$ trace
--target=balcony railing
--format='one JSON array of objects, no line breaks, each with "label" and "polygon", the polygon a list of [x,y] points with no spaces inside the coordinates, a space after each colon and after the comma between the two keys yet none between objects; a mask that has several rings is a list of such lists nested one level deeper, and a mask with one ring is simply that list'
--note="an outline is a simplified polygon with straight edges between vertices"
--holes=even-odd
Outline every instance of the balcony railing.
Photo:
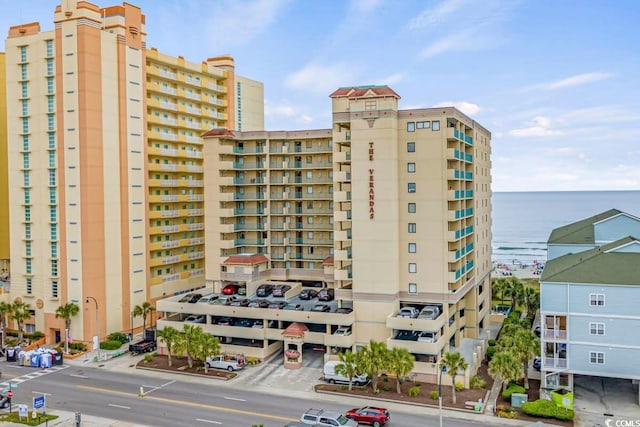
[{"label": "balcony railing", "polygon": [[566,369],[568,365],[567,363],[567,359],[565,358],[553,357],[545,356],[544,359],[544,363],[543,367],[545,368],[556,369]]},{"label": "balcony railing", "polygon": [[559,339],[566,340],[567,336],[567,330],[559,329],[549,329],[545,328],[544,331],[544,338],[553,339]]}]

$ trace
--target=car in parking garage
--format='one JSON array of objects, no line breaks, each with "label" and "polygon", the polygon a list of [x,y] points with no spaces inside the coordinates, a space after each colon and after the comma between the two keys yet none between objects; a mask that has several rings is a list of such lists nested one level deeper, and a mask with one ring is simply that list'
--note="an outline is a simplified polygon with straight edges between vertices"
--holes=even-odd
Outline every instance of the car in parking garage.
[{"label": "car in parking garage", "polygon": [[428,331],[424,331],[419,334],[417,341],[421,342],[425,342],[432,343],[436,342],[436,337],[437,333],[436,332]]},{"label": "car in parking garage", "polygon": [[200,304],[211,304],[216,300],[220,298],[220,295],[214,294],[208,294],[210,295],[206,295],[199,299],[197,303]]},{"label": "car in parking garage", "polygon": [[222,290],[222,294],[227,295],[233,295],[238,293],[239,287],[237,284],[227,284]]},{"label": "car in parking garage", "polygon": [[315,312],[330,312],[331,308],[329,305],[325,304],[317,304],[313,306],[310,311]]},{"label": "car in parking garage", "polygon": [[341,307],[336,310],[336,313],[344,314],[348,314],[352,312],[353,312],[353,308],[349,307]]},{"label": "car in parking garage", "polygon": [[299,311],[303,311],[304,309],[301,304],[289,303],[284,306],[284,310],[290,310]]},{"label": "car in parking garage", "polygon": [[400,340],[417,341],[419,336],[417,331],[407,330],[399,330],[397,334],[395,338],[395,339]]},{"label": "car in parking garage", "polygon": [[352,332],[350,327],[346,327],[342,326],[337,329],[336,330],[333,334],[333,335],[340,336],[347,336],[351,335]]},{"label": "car in parking garage", "polygon": [[261,297],[266,297],[272,294],[274,286],[270,284],[262,284],[257,288],[256,292],[256,296]]},{"label": "car in parking garage", "polygon": [[247,307],[249,304],[249,300],[245,298],[239,298],[227,305],[238,307]]},{"label": "car in parking garage", "polygon": [[202,299],[202,294],[198,293],[189,293],[184,296],[178,300],[178,302],[187,303],[196,303],[201,297]]},{"label": "car in parking garage", "polygon": [[291,286],[287,285],[279,285],[275,287],[274,288],[272,294],[273,297],[284,297],[286,292],[288,292],[291,288]]},{"label": "car in parking garage", "polygon": [[335,292],[333,288],[322,288],[318,293],[317,297],[319,301],[331,301],[333,300],[335,296]]},{"label": "car in parking garage", "polygon": [[314,289],[303,289],[298,296],[301,300],[310,300],[316,298],[318,294],[318,291]]},{"label": "car in parking garage", "polygon": [[278,301],[280,302],[271,302],[268,306],[269,309],[283,309],[286,305],[287,303],[283,301]]},{"label": "car in parking garage", "polygon": [[422,319],[433,320],[437,318],[440,314],[441,310],[439,306],[432,305],[428,305],[424,307],[423,307],[419,314],[416,318]]},{"label": "car in parking garage", "polygon": [[206,316],[204,315],[200,315],[192,314],[185,318],[184,322],[191,323],[197,323],[202,324],[206,323]]},{"label": "car in parking garage", "polygon": [[405,307],[401,308],[397,315],[397,317],[402,318],[417,318],[419,314],[419,313],[418,309],[414,307]]},{"label": "car in parking garage", "polygon": [[265,299],[257,299],[249,302],[248,307],[255,308],[268,308],[270,301]]},{"label": "car in parking garage", "polygon": [[239,327],[253,327],[255,321],[252,319],[238,319],[234,324],[234,326]]}]

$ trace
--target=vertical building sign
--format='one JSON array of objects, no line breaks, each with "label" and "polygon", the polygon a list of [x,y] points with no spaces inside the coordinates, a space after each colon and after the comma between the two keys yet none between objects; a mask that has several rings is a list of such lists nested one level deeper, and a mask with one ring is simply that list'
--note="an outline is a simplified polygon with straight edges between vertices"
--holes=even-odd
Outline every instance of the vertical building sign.
[{"label": "vertical building sign", "polygon": [[[369,167],[369,217],[372,221],[375,216],[375,186],[374,169]],[[374,159],[374,142],[369,142],[369,147],[368,151],[369,153],[369,160],[371,163]]]}]

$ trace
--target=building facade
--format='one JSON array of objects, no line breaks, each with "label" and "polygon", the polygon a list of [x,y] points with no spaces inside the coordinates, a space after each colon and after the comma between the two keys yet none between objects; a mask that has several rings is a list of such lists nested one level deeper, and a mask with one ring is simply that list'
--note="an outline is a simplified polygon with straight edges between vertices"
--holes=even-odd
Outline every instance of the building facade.
[{"label": "building facade", "polygon": [[[341,88],[331,95],[333,120],[331,129],[265,132],[235,132],[214,129],[204,135],[205,180],[206,264],[207,290],[218,294],[226,285],[239,285],[252,300],[261,284],[288,284],[286,299],[295,302],[302,289],[329,288],[336,299],[329,311],[264,309],[240,306],[181,304],[179,298],[157,301],[164,318],[158,326],[177,326],[189,314],[205,315],[204,329],[221,337],[228,347],[263,358],[283,345],[282,333],[291,323],[304,322],[310,331],[304,334],[304,343],[326,346],[327,350],[364,346],[372,339],[408,349],[426,366],[465,339],[485,338],[482,332],[490,309],[491,235],[491,159],[490,132],[454,108],[398,110],[399,96],[386,85]],[[231,328],[214,323],[219,316],[265,321],[264,329]],[[438,308],[433,318],[405,318],[397,316],[400,308],[410,307],[418,312],[426,306]],[[334,335],[340,325],[350,327],[349,335]],[[415,340],[403,338],[414,334]]]},{"label": "building facade", "polygon": [[636,308],[640,300],[640,241],[635,236],[640,234],[640,218],[613,209],[552,231],[548,244],[550,257],[541,276],[541,369],[542,375],[541,388],[546,391],[562,388],[573,390],[573,375],[583,375],[640,380],[640,370],[628,363],[640,354],[639,341],[640,316]]},{"label": "building facade", "polygon": [[146,49],[145,17],[139,8],[131,4],[101,8],[87,1],[65,1],[55,9],[54,31],[41,31],[38,22],[11,27],[6,42],[6,88],[8,156],[8,198],[21,201],[10,205],[10,219],[12,284],[8,301],[21,300],[30,304],[35,315],[25,323],[27,331],[41,330],[52,343],[64,338],[64,321],[55,318],[56,308],[70,301],[81,307],[81,314],[72,319],[72,338],[89,342],[92,336],[131,329],[142,323],[131,316],[133,307],[165,295],[204,285],[203,237],[202,144],[199,135],[210,128],[234,128],[235,109],[233,58],[227,57],[211,58],[199,64]]},{"label": "building facade", "polygon": [[[10,276],[10,237],[9,210],[5,208],[0,210],[0,280],[4,280]],[[8,148],[7,143],[7,113],[6,104],[7,100],[6,95],[6,68],[5,64],[6,60],[4,52],[0,52],[0,153],[6,153]],[[9,207],[8,180],[8,159],[6,155],[0,155],[0,206]]]}]

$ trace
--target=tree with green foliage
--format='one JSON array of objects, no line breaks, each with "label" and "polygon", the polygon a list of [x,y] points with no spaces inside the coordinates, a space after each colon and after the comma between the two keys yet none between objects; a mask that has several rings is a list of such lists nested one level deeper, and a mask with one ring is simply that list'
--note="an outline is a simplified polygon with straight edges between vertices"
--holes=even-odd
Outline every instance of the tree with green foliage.
[{"label": "tree with green foliage", "polygon": [[524,290],[524,304],[527,310],[528,317],[532,319],[535,317],[537,311],[540,307],[540,292],[530,287],[526,287]]},{"label": "tree with green foliage", "polygon": [[358,358],[356,354],[347,349],[346,351],[338,354],[339,360],[343,363],[335,365],[335,372],[337,375],[341,375],[349,379],[349,384],[348,388],[350,392],[352,389],[353,379],[358,373],[359,366],[358,365]]},{"label": "tree with green foliage", "polygon": [[388,355],[387,367],[388,372],[396,376],[397,393],[401,395],[401,378],[403,378],[413,370],[415,362],[415,358],[407,349],[394,347],[395,348],[390,349]]},{"label": "tree with green foliage", "polygon": [[[220,343],[217,337],[214,336],[209,333],[203,332],[199,335],[195,348],[196,350],[196,357],[203,362],[205,374],[209,373],[208,372],[208,365],[206,362],[207,357],[218,355],[220,352]],[[199,326],[198,329],[202,330]]]},{"label": "tree with green foliage", "polygon": [[4,302],[0,302],[0,326],[2,330],[2,338],[1,347],[4,348],[5,346],[5,340],[6,330],[8,326],[8,321],[7,317],[11,312],[12,306],[10,303]]},{"label": "tree with green foliage", "polygon": [[504,303],[505,291],[507,287],[508,283],[507,278],[500,278],[492,280],[492,297],[495,299],[500,299],[502,305]]},{"label": "tree with green foliage", "polygon": [[201,327],[190,324],[184,324],[180,335],[181,335],[178,346],[180,350],[186,353],[187,357],[187,362],[190,369],[193,368],[193,362],[194,356],[197,352],[197,347],[199,344],[200,337],[203,332]]},{"label": "tree with green foliage", "polygon": [[78,305],[72,302],[59,306],[56,310],[55,317],[63,319],[65,323],[65,354],[69,354],[69,346],[68,339],[70,335],[71,319],[79,313],[80,309]]},{"label": "tree with green foliage", "polygon": [[18,341],[20,344],[23,340],[24,325],[24,321],[32,317],[30,305],[27,303],[15,301],[11,306],[11,309],[9,314],[12,319],[17,323],[18,331]]},{"label": "tree with green foliage", "polygon": [[381,373],[388,365],[388,349],[385,343],[371,340],[368,346],[367,346],[357,353],[358,357],[358,365],[370,378],[374,393],[378,393],[378,380]]},{"label": "tree with green foliage", "polygon": [[523,373],[522,370],[522,364],[514,354],[508,351],[500,351],[494,355],[489,363],[488,370],[489,374],[495,379],[500,376],[503,382],[502,387],[502,391],[505,391],[509,383],[514,382],[522,378]]},{"label": "tree with green foliage", "polygon": [[168,366],[171,367],[172,365],[172,357],[174,350],[175,352],[176,345],[179,346],[180,332],[176,329],[170,326],[167,326],[157,332],[157,337],[164,342],[167,349],[168,362]]},{"label": "tree with green foliage", "polygon": [[447,374],[451,376],[452,380],[452,403],[456,405],[456,389],[455,385],[456,381],[456,377],[459,373],[459,371],[463,371],[468,368],[468,364],[459,352],[447,352],[441,360],[441,366],[445,366]]},{"label": "tree with green foliage", "polygon": [[502,336],[500,346],[504,351],[510,352],[522,363],[522,367],[524,379],[524,388],[529,389],[528,376],[528,369],[529,361],[540,353],[540,341],[530,329],[521,328],[513,334]]},{"label": "tree with green foliage", "polygon": [[510,298],[511,302],[511,312],[515,311],[518,305],[522,303],[523,297],[524,287],[521,281],[516,277],[510,277],[506,283],[504,293]]},{"label": "tree with green foliage", "polygon": [[155,307],[150,304],[147,300],[141,305],[136,305],[133,310],[133,317],[142,317],[143,321],[143,329],[147,330],[146,329],[146,320],[148,316],[152,315],[152,313],[156,311]]}]

